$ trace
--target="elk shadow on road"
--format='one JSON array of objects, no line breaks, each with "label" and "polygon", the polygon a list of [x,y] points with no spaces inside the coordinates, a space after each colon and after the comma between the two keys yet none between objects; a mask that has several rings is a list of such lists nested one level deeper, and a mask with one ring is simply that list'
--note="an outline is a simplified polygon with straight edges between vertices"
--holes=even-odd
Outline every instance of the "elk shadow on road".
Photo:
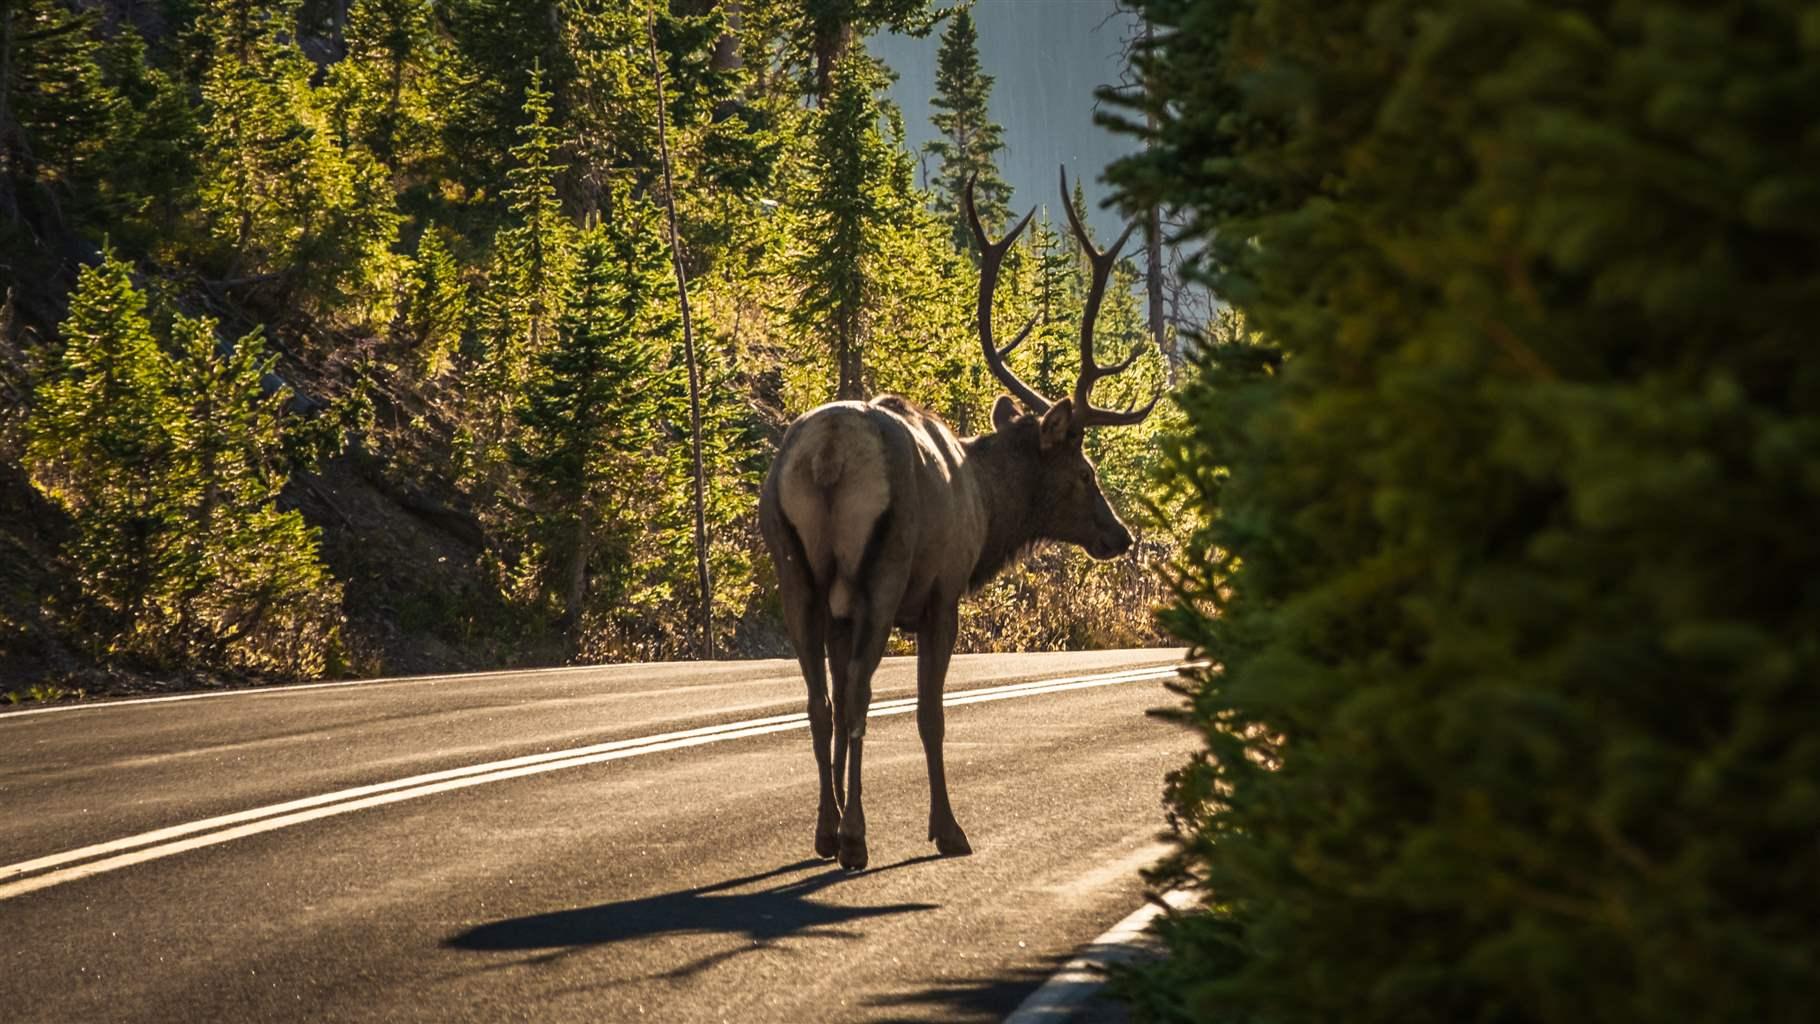
[{"label": "elk shadow on road", "polygon": [[[674,892],[501,920],[475,927],[445,940],[445,947],[474,952],[518,952],[540,954],[535,960],[555,960],[574,952],[671,935],[706,934],[742,937],[747,940],[736,949],[702,959],[665,973],[669,978],[694,974],[742,952],[763,948],[784,937],[859,938],[851,925],[868,919],[938,909],[940,904],[909,902],[870,906],[827,903],[809,897],[841,882],[941,859],[929,853],[854,876],[824,860],[808,859],[756,874]],[[802,874],[814,868],[826,868],[813,874]]]}]

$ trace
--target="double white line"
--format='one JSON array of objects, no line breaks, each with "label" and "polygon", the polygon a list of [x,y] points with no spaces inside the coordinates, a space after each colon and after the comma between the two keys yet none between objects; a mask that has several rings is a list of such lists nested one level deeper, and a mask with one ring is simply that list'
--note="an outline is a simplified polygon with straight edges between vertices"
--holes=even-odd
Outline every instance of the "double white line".
[{"label": "double white line", "polygon": [[[161,858],[307,822],[473,786],[644,755],[802,728],[807,725],[806,713],[794,713],[619,740],[438,771],[245,810],[145,832],[0,867],[0,900]],[[954,706],[1175,677],[1178,668],[1165,666],[1030,682],[955,692],[944,697],[944,706]],[[875,702],[868,713],[872,718],[914,711],[916,700],[912,697]]]}]

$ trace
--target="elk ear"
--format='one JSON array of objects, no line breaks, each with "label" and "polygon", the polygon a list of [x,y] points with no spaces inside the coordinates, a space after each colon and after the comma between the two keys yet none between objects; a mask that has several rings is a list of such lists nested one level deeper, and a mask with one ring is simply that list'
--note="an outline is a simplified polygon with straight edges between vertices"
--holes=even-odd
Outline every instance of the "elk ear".
[{"label": "elk ear", "polygon": [[1039,425],[1040,447],[1046,451],[1065,440],[1072,426],[1073,401],[1069,398],[1063,398],[1052,405],[1042,417]]},{"label": "elk ear", "polygon": [[994,404],[991,415],[995,431],[1002,431],[1008,428],[1019,414],[1018,407],[1010,395],[1000,395]]}]

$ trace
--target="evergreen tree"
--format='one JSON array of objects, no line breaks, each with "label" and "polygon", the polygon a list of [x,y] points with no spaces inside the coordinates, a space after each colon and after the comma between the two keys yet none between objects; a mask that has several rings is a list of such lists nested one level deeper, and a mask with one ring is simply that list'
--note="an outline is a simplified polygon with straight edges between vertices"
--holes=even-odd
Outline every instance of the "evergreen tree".
[{"label": "evergreen tree", "polygon": [[566,165],[558,162],[559,130],[551,121],[550,93],[542,88],[542,70],[534,67],[525,93],[524,114],[504,196],[511,222],[495,235],[484,326],[488,348],[482,381],[496,416],[515,404],[530,362],[540,356],[549,345],[555,324],[561,318],[575,260],[574,226],[563,212],[555,181]]},{"label": "evergreen tree", "polygon": [[129,265],[109,251],[98,266],[83,269],[70,299],[70,315],[61,327],[65,345],[54,369],[37,385],[26,456],[35,486],[73,516],[77,534],[70,554],[80,586],[102,616],[90,626],[100,635],[104,655],[144,655],[148,649],[142,634],[158,591],[173,534],[171,498],[159,484],[168,477],[173,412],[169,397],[169,368],[147,320],[144,297],[132,284]]},{"label": "evergreen tree", "polygon": [[1004,147],[1001,127],[990,120],[987,104],[994,77],[981,72],[975,27],[970,9],[964,7],[954,13],[942,35],[937,58],[936,93],[930,104],[937,110],[930,119],[941,135],[925,147],[940,160],[935,186],[937,212],[950,227],[956,248],[975,253],[975,243],[965,215],[964,196],[969,180],[974,182],[976,205],[983,223],[991,228],[1003,224],[1009,215],[1010,186],[1000,177],[994,155]]},{"label": "evergreen tree", "polygon": [[133,26],[123,23],[100,55],[106,79],[119,96],[98,189],[99,221],[133,250],[147,253],[160,261],[178,261],[195,243],[193,207],[196,195],[197,151],[201,148],[196,117],[186,85],[179,79],[149,64],[145,40]]},{"label": "evergreen tree", "polygon": [[1815,138],[1786,128],[1820,120],[1811,3],[1747,0],[1733,5],[1511,2],[1412,6],[1387,0],[1259,4],[1141,0],[1156,46],[1139,54],[1138,131],[1152,144],[1112,168],[1126,208],[1182,210],[1205,277],[1264,339],[1214,336],[1181,399],[1189,422],[1169,446],[1170,480],[1197,513],[1168,626],[1206,659],[1186,693],[1205,748],[1170,778],[1171,819],[1183,832],[1179,866],[1204,888],[1207,907],[1165,923],[1172,956],[1126,986],[1151,1019],[1296,1022],[1804,1021],[1820,1003],[1820,847],[1820,704],[1813,699],[1820,666],[1820,353],[1810,341],[1820,306]]},{"label": "evergreen tree", "polygon": [[10,123],[0,125],[0,169],[18,180],[60,185],[61,191],[85,197],[99,187],[103,158],[122,99],[104,80],[99,60],[101,47],[94,33],[94,18],[89,11],[74,10],[59,0],[23,0],[18,9],[7,8],[9,65],[0,112]]},{"label": "evergreen tree", "polygon": [[[743,529],[755,512],[765,446],[759,435],[760,425],[730,361],[712,336],[698,337],[702,391],[702,459],[706,481],[704,513],[710,539],[709,558],[714,622],[738,625],[756,592],[754,552]],[[670,604],[657,608],[656,623],[676,634],[670,649],[680,652],[692,649],[679,627],[690,621],[699,604],[692,523],[691,455],[681,420],[686,396],[679,392],[672,403],[679,426],[667,450],[669,480],[674,482],[664,500],[662,547],[666,556],[659,571],[676,589]],[[672,368],[683,364],[679,344],[669,353]]]},{"label": "evergreen tree", "polygon": [[401,312],[404,340],[413,350],[415,368],[423,377],[435,377],[446,369],[467,325],[469,301],[460,267],[442,240],[440,232],[433,226],[422,232],[407,284],[407,292]]},{"label": "evergreen tree", "polygon": [[926,34],[943,15],[932,8],[929,0],[811,0],[807,3],[774,5],[784,24],[777,26],[786,39],[785,60],[808,71],[803,90],[817,96],[821,106],[827,106],[838,86],[839,69],[856,50],[864,50],[859,41],[882,29],[918,36]]},{"label": "evergreen tree", "polygon": [[319,675],[334,655],[340,616],[340,591],[317,558],[318,535],[295,510],[280,510],[277,504],[285,479],[281,413],[289,391],[264,389],[273,364],[258,330],[242,337],[226,350],[217,342],[215,321],[178,316],[171,327],[176,363],[171,386],[173,441],[167,479],[163,485],[178,532],[161,588],[174,608],[173,634],[180,663],[303,676]]},{"label": "evergreen tree", "polygon": [[573,650],[580,646],[582,617],[590,601],[591,563],[595,569],[594,596],[623,592],[634,544],[612,544],[612,534],[638,530],[638,517],[614,514],[639,503],[650,452],[658,446],[657,425],[668,389],[654,382],[660,354],[676,327],[662,300],[669,271],[650,215],[622,193],[619,214],[611,226],[598,222],[582,235],[573,287],[558,329],[559,342],[537,353],[534,372],[518,417],[521,428],[513,459],[523,471],[539,517],[534,529],[556,561],[551,573],[560,596],[564,632]]},{"label": "evergreen tree", "polygon": [[332,134],[323,103],[310,83],[315,68],[298,47],[292,34],[296,7],[292,0],[212,0],[207,23],[213,51],[201,85],[204,104],[201,206],[214,234],[227,248],[229,278],[264,274],[295,280],[303,293],[352,311],[356,320],[377,315],[393,262],[388,254],[399,223],[386,173],[362,148],[343,149]]},{"label": "evergreen tree", "polygon": [[522,115],[532,86],[546,91],[543,103],[558,102],[554,122],[566,122],[568,112],[562,98],[572,74],[561,39],[566,9],[577,0],[446,0],[438,6],[439,21],[452,43],[448,62],[434,87],[437,108],[446,111],[442,123],[451,176],[475,190],[497,188],[512,162],[509,152],[522,130]]},{"label": "evergreen tree", "polygon": [[358,0],[349,8],[345,56],[332,67],[334,101],[344,136],[368,150],[379,162],[399,173],[419,167],[438,149],[438,121],[433,104],[431,80],[446,59],[433,23],[432,5],[424,0]]},{"label": "evergreen tree", "polygon": [[1045,209],[1031,224],[1026,257],[1019,267],[1030,277],[1023,290],[1037,322],[1021,351],[1013,353],[1014,367],[1028,366],[1027,378],[1042,394],[1057,395],[1067,392],[1072,372],[1078,372],[1078,345],[1076,339],[1081,316],[1085,285],[1082,260],[1071,236],[1058,232]]},{"label": "evergreen tree", "polygon": [[873,94],[878,80],[862,49],[855,47],[839,67],[829,98],[814,124],[812,166],[806,186],[804,234],[811,240],[794,264],[805,288],[792,317],[800,328],[822,332],[832,353],[837,373],[836,398],[865,398],[863,355],[872,301],[885,271],[881,257],[888,216],[894,210],[886,187],[895,162],[878,129],[880,111]]}]

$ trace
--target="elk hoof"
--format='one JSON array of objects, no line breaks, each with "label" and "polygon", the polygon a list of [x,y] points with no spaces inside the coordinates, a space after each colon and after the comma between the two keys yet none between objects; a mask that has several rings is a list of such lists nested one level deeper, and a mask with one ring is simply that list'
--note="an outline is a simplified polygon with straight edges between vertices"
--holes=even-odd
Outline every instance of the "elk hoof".
[{"label": "elk hoof", "polygon": [[842,868],[852,872],[863,871],[868,863],[868,854],[864,836],[850,836],[844,835],[839,837],[838,859]]},{"label": "elk hoof", "polygon": [[936,843],[939,854],[945,857],[966,856],[973,852],[964,831],[956,824],[951,830],[930,835]]},{"label": "elk hoof", "polygon": [[834,857],[837,852],[837,843],[835,835],[831,832],[824,832],[817,830],[814,841],[814,849],[816,856],[825,859]]}]

